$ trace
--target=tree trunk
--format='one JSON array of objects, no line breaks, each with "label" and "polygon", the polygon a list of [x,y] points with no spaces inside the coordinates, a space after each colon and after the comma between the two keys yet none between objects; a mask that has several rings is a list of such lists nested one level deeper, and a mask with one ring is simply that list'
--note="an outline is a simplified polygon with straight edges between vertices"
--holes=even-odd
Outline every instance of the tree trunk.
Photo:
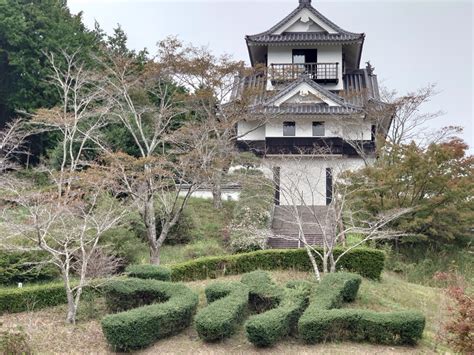
[{"label": "tree trunk", "polygon": [[219,209],[222,208],[222,192],[220,179],[214,179],[212,186],[213,205],[215,209]]},{"label": "tree trunk", "polygon": [[329,256],[330,264],[330,272],[332,273],[336,272],[336,264],[332,250]]},{"label": "tree trunk", "polygon": [[66,321],[71,324],[75,324],[76,320],[76,317],[77,309],[72,290],[71,290],[67,288],[66,290],[67,300],[67,305],[68,307]]},{"label": "tree trunk", "polygon": [[318,266],[313,254],[312,253],[310,248],[305,244],[305,246],[307,253],[312,265],[313,269],[315,273],[315,277],[317,282],[320,282],[321,280],[321,279]]},{"label": "tree trunk", "polygon": [[150,264],[157,265],[161,264],[160,263],[160,247],[155,247],[157,248],[150,248]]},{"label": "tree trunk", "polygon": [[150,250],[150,264],[159,264],[160,260],[159,255],[160,248],[157,246],[156,223],[155,208],[153,199],[149,198],[145,203],[143,216],[146,229],[147,237],[148,242]]}]

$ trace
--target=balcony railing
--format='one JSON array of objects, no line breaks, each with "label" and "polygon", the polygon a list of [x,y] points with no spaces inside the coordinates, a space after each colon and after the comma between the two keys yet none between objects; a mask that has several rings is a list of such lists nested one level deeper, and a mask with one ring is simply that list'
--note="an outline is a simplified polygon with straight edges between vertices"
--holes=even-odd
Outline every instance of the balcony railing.
[{"label": "balcony railing", "polygon": [[268,137],[264,140],[258,141],[238,141],[237,145],[240,151],[251,151],[259,155],[263,155],[268,154],[272,155],[287,154],[341,154],[351,156],[357,156],[362,150],[367,154],[373,154],[375,151],[375,142],[366,140],[362,141],[354,141],[350,143],[339,137]]},{"label": "balcony railing", "polygon": [[294,80],[303,75],[305,75],[319,83],[338,83],[339,80],[338,75],[338,67],[339,63],[312,63],[296,64],[271,64],[268,70],[269,78],[274,82],[282,82]]}]

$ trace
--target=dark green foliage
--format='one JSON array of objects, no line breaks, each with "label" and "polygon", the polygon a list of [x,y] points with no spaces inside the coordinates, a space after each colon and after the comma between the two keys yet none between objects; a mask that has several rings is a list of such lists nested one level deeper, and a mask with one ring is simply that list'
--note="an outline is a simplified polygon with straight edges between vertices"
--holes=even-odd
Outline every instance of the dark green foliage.
[{"label": "dark green foliage", "polygon": [[[188,209],[184,209],[177,223],[171,228],[167,237],[164,243],[170,245],[184,244],[189,243],[192,239],[192,231],[195,227],[194,220]],[[157,235],[160,235],[161,231],[161,226],[159,222],[157,224]],[[157,221],[161,221],[164,217],[160,216],[160,212],[158,209],[157,216]]]},{"label": "dark green foliage", "polygon": [[40,252],[0,252],[0,284],[7,285],[12,285],[21,282],[40,282],[53,280],[59,276],[57,268],[50,264],[44,264],[35,266],[31,264],[32,261],[39,262],[47,260],[45,254]]},{"label": "dark green foliage", "polygon": [[252,310],[258,313],[264,312],[277,306],[283,298],[283,289],[275,284],[268,273],[260,270],[257,270],[243,275],[241,281],[241,282],[249,287],[249,303],[251,310]]},{"label": "dark green foliage", "polygon": [[[56,283],[49,283],[41,285],[27,286],[20,288],[0,288],[0,313],[8,312],[9,313],[13,313],[22,312],[35,309],[35,310],[54,306],[67,303],[65,288],[63,282],[58,282]],[[96,292],[89,288],[85,288],[82,293]]]},{"label": "dark green foliage", "polygon": [[[214,278],[225,275],[240,274],[260,269],[266,270],[291,269],[302,271],[311,271],[312,269],[308,256],[304,249],[272,249],[231,255],[202,258],[187,262],[171,265],[172,275],[173,281],[186,281],[210,278]],[[357,248],[350,251],[342,257],[338,264],[338,268],[357,273],[365,277],[373,279],[379,279],[384,266],[384,261],[385,257],[383,252],[378,250],[365,248]],[[336,258],[344,249],[342,249],[336,249],[334,253]]]},{"label": "dark green foliage", "polygon": [[248,340],[257,346],[270,346],[294,329],[299,317],[303,311],[307,304],[309,290],[302,288],[284,289],[275,285],[267,272],[258,270],[249,273],[242,276],[241,282],[245,284],[249,287],[249,302],[252,308],[260,314],[252,316],[245,324]]},{"label": "dark green foliage", "polygon": [[260,314],[252,316],[245,324],[245,327],[248,340],[255,345],[261,347],[270,346],[274,344],[283,337],[291,333],[296,327],[298,320],[308,303],[308,293],[300,289],[288,289],[283,289],[281,301],[277,307]]},{"label": "dark green foliage", "polygon": [[308,310],[313,309],[317,310],[338,308],[341,307],[344,302],[351,302],[355,300],[362,280],[359,275],[343,272],[339,272],[326,275],[317,286],[311,298],[311,304]]},{"label": "dark green foliage", "polygon": [[100,243],[107,246],[113,254],[120,258],[125,266],[132,264],[139,264],[142,262],[141,257],[149,253],[149,247],[145,240],[145,233],[142,220],[138,213],[129,213],[124,221],[123,226],[113,228],[105,232],[101,239]]},{"label": "dark green foliage", "polygon": [[129,277],[133,277],[143,279],[152,279],[164,281],[171,281],[171,271],[169,268],[157,265],[131,265],[126,268],[126,272]]},{"label": "dark green foliage", "polygon": [[[53,51],[57,54],[64,50],[71,54],[77,51],[77,56],[82,57],[87,56],[88,52],[96,47],[97,41],[93,33],[85,28],[81,18],[82,14],[72,15],[69,10],[65,1],[59,0],[28,1],[6,0],[0,2],[0,123],[16,110],[23,109],[29,111],[41,107],[51,107],[58,103],[58,91],[47,81],[50,69],[44,53]],[[55,59],[61,61],[61,56],[57,55]]]},{"label": "dark green foliage", "polygon": [[368,310],[352,309],[335,309],[330,311],[324,310],[320,310],[314,314],[310,323],[305,319],[301,318],[300,322],[301,326],[300,331],[305,342],[313,343],[336,340],[366,341],[379,344],[407,345],[414,345],[422,336],[425,324],[425,319],[423,315],[414,311],[383,313]]},{"label": "dark green foliage", "polygon": [[157,340],[176,333],[190,325],[198,303],[198,296],[183,284],[151,280],[146,280],[130,278],[111,282],[104,287],[107,307],[112,311],[123,311],[119,313],[108,315],[102,319],[102,330],[107,340],[114,349],[127,351],[144,347],[153,343]]},{"label": "dark green foliage", "polygon": [[237,282],[229,282],[227,283],[216,283],[211,285],[206,288],[206,297],[209,305],[197,313],[195,321],[195,326],[200,338],[206,341],[217,341],[229,337],[235,332],[236,328],[242,321],[246,313],[249,294],[248,288],[244,284]]},{"label": "dark green foliage", "polygon": [[306,343],[315,343],[330,340],[342,340],[365,341],[383,344],[414,344],[422,335],[425,323],[425,319],[423,315],[413,311],[382,313],[367,310],[351,309],[337,309],[345,302],[350,302],[354,300],[357,294],[361,280],[358,275],[347,273],[336,273],[325,276],[310,298],[310,304],[299,320],[298,325],[299,334]]}]

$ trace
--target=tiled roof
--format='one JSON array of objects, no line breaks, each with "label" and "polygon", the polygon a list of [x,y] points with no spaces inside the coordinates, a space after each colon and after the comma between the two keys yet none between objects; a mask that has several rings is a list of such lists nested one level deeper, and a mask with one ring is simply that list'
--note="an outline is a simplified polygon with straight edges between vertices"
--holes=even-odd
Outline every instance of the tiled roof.
[{"label": "tiled roof", "polygon": [[[341,28],[327,18],[314,8],[313,8],[309,2],[303,2],[287,16],[273,27],[266,31],[258,34],[245,36],[249,45],[254,44],[259,45],[257,44],[273,43],[271,44],[286,42],[304,42],[345,43],[362,42],[365,36],[363,33],[355,33],[347,31]],[[312,32],[298,33],[298,32],[278,34],[272,34],[279,28],[288,22],[300,11],[305,8],[308,10],[319,19],[337,32],[336,34],[331,34],[323,32]]]},{"label": "tiled roof", "polygon": [[345,106],[329,106],[326,104],[289,104],[287,105],[283,105],[278,107],[274,106],[264,106],[260,109],[263,113],[270,114],[293,114],[297,115],[300,114],[304,115],[311,114],[328,114],[335,115],[340,114],[342,115],[361,112],[362,108],[349,107]]},{"label": "tiled roof", "polygon": [[270,98],[265,104],[269,104],[273,103],[287,94],[297,87],[301,84],[304,83],[308,85],[314,89],[319,92],[324,96],[341,105],[345,105],[346,104],[343,99],[339,96],[331,92],[320,85],[313,80],[306,76],[301,76],[293,81],[283,89],[276,95]]}]

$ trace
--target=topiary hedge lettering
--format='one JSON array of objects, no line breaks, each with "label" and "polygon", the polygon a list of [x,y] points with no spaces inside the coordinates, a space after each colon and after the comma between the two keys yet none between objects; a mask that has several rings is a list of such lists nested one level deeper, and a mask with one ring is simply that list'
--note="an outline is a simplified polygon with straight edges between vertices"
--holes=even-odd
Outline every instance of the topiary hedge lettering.
[{"label": "topiary hedge lettering", "polygon": [[269,308],[273,308],[263,313],[251,316],[245,324],[247,337],[250,342],[259,347],[270,346],[274,344],[283,337],[289,334],[295,327],[301,314],[306,307],[310,288],[306,282],[289,284],[290,288],[283,289],[275,285],[267,273],[260,271],[256,271],[242,276],[242,282],[247,284],[250,290],[251,300],[253,295],[254,301],[259,305],[264,300],[270,300],[263,303]]},{"label": "topiary hedge lettering", "polygon": [[208,306],[200,311],[195,318],[195,323],[196,329],[200,338],[208,342],[220,340],[229,337],[235,332],[236,328],[243,320],[246,314],[249,295],[248,287],[239,282],[222,282],[209,285],[205,290]]},{"label": "topiary hedge lettering", "polygon": [[198,296],[184,284],[132,278],[113,281],[104,286],[104,292],[108,308],[113,312],[121,312],[105,316],[101,322],[103,332],[108,342],[114,349],[126,351],[142,348],[152,344],[157,340],[178,332],[190,325],[198,304]]},{"label": "topiary hedge lettering", "polygon": [[[304,249],[271,249],[239,254],[210,257],[206,257],[182,263],[170,265],[172,281],[188,281],[219,277],[225,275],[241,274],[260,269],[267,270],[290,269],[302,271],[308,271],[312,270],[310,262]],[[338,269],[357,273],[365,277],[372,279],[379,279],[384,266],[384,261],[385,257],[383,252],[379,250],[367,248],[357,248],[350,251],[342,257],[338,264]],[[334,253],[336,258],[344,249],[336,249]]]},{"label": "topiary hedge lettering", "polygon": [[423,315],[417,312],[409,311],[401,312],[381,313],[367,310],[351,309],[337,309],[345,302],[353,301],[357,294],[361,280],[360,276],[348,273],[336,273],[325,276],[310,299],[310,304],[299,320],[298,325],[299,336],[307,343],[316,343],[331,340],[342,340],[365,341],[383,344],[414,344],[422,335],[425,324],[425,319]]},{"label": "topiary hedge lettering", "polygon": [[251,310],[257,313],[261,313],[267,310],[275,307],[279,304],[283,297],[283,289],[275,284],[267,272],[261,270],[257,270],[243,275],[241,279],[242,283],[248,286],[249,290],[249,305]]},{"label": "topiary hedge lettering", "polygon": [[127,267],[125,271],[128,276],[133,278],[133,277],[137,278],[146,279],[152,279],[164,281],[171,281],[171,271],[169,268],[157,265],[145,264],[147,265],[131,265]]}]

